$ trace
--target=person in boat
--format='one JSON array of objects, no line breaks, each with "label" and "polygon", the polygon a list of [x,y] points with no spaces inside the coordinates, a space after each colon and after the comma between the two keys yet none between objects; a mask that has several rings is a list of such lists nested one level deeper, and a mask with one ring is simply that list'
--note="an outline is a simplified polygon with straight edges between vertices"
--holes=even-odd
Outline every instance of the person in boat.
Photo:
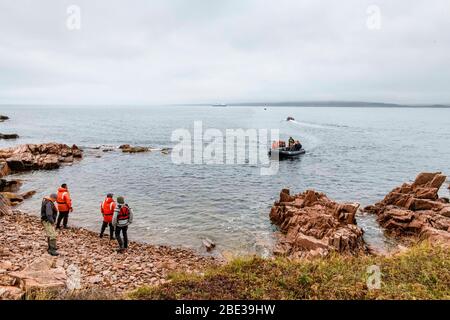
[{"label": "person in boat", "polygon": [[290,137],[288,141],[288,145],[290,149],[291,148],[294,146],[295,142],[296,141],[292,138],[294,137]]},{"label": "person in boat", "polygon": [[296,140],[292,148],[293,151],[298,151],[302,149],[302,145],[299,140]]}]

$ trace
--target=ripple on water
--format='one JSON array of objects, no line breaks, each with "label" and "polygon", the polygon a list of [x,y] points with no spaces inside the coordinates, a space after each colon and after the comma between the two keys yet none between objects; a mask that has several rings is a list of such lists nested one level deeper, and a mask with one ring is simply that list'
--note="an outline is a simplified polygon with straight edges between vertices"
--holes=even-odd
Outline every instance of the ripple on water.
[{"label": "ripple on water", "polygon": [[[100,158],[95,157],[95,150],[86,151],[86,158],[79,163],[53,171],[16,175],[24,180],[23,191],[35,189],[39,193],[22,205],[23,209],[38,214],[41,198],[56,189],[63,181],[69,184],[74,200],[75,211],[71,216],[72,222],[97,231],[102,220],[99,211],[100,202],[108,191],[125,197],[136,213],[135,223],[130,231],[130,237],[153,243],[201,248],[201,237],[209,237],[216,242],[220,250],[247,252],[269,252],[273,241],[273,228],[268,217],[271,205],[278,196],[281,188],[288,187],[295,193],[314,188],[339,201],[359,201],[363,206],[378,201],[395,186],[412,179],[421,171],[437,171],[450,172],[450,146],[448,142],[450,123],[450,109],[388,109],[328,108],[271,108],[265,112],[253,107],[225,108],[191,107],[118,108],[108,112],[110,116],[104,120],[104,108],[83,108],[67,107],[62,114],[49,107],[33,108],[5,108],[2,112],[11,116],[8,130],[21,133],[21,143],[40,142],[49,140],[91,146],[103,145],[112,146],[128,143],[158,148],[175,146],[170,137],[174,129],[193,127],[194,121],[202,120],[205,128],[216,128],[223,131],[228,128],[278,128],[283,138],[291,135],[301,140],[308,153],[296,160],[280,162],[278,174],[271,176],[260,176],[260,165],[176,165],[170,161],[170,156],[162,155],[158,151],[141,154],[128,155],[117,152],[102,153]],[[358,224],[364,228],[367,242],[382,246],[390,245],[372,216],[357,216]],[[302,121],[297,125],[288,125],[284,120],[289,115]],[[13,142],[0,141],[0,147],[10,146]],[[130,124],[125,128],[117,124],[125,122]],[[54,126],[47,126],[50,117]]]}]

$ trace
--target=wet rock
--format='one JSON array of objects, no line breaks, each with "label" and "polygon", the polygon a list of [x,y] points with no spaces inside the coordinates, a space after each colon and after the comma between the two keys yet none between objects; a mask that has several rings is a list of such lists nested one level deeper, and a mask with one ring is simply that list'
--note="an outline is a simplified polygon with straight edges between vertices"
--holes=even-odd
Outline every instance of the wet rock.
[{"label": "wet rock", "polygon": [[0,139],[15,139],[19,138],[19,135],[17,134],[1,134],[0,132]]},{"label": "wet rock", "polygon": [[125,153],[137,153],[146,152],[150,151],[150,148],[146,147],[138,146],[132,146],[128,144],[124,145],[122,145],[118,148],[120,149]]},{"label": "wet rock", "polygon": [[19,180],[12,180],[0,179],[0,192],[15,192],[19,190],[22,184],[23,183]]},{"label": "wet rock", "polygon": [[31,198],[35,193],[36,195],[36,191],[35,190],[31,190],[21,194],[21,196],[23,199],[27,199]]},{"label": "wet rock", "polygon": [[283,189],[280,195],[280,200],[275,202],[271,210],[270,217],[271,221],[279,227],[281,232],[278,236],[278,244],[274,250],[275,254],[288,256],[294,258],[321,256],[326,255],[333,251],[344,253],[355,254],[367,251],[363,238],[363,232],[356,224],[355,216],[360,204],[350,203],[340,204],[329,199],[325,194],[316,192],[312,190],[308,190],[303,193],[291,196],[288,189]]},{"label": "wet rock", "polygon": [[0,115],[0,122],[2,122],[9,119],[9,117],[4,115]]},{"label": "wet rock", "polygon": [[65,144],[49,143],[45,144],[27,144],[5,149],[0,149],[0,161],[7,166],[6,172],[17,172],[41,169],[48,170],[59,168],[61,163],[72,163],[75,158],[82,158],[82,152],[75,144],[71,147]]},{"label": "wet rock", "polygon": [[8,205],[13,206],[20,204],[24,199],[22,196],[11,192],[2,192],[0,193],[5,200]]},{"label": "wet rock", "polygon": [[211,239],[207,238],[203,239],[202,238],[202,242],[207,251],[209,252],[213,249],[214,249],[216,245],[215,244]]},{"label": "wet rock", "polygon": [[439,199],[438,194],[439,190],[447,177],[439,172],[435,173],[420,173],[412,184],[405,183],[401,186],[394,189],[386,195],[383,200],[373,205],[363,208],[367,212],[377,214],[377,219],[381,226],[385,228],[387,232],[400,238],[405,238],[413,236],[432,241],[450,245],[450,204],[444,199]]}]

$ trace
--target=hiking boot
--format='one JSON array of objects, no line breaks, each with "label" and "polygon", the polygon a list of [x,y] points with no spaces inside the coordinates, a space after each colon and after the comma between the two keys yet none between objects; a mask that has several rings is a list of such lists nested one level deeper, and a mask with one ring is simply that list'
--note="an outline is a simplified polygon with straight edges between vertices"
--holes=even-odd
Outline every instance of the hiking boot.
[{"label": "hiking boot", "polygon": [[124,253],[125,249],[126,248],[119,248],[115,250],[119,253]]},{"label": "hiking boot", "polygon": [[52,239],[54,240],[49,240],[49,242],[48,253],[53,256],[57,256],[60,254],[55,250],[57,250],[56,245],[56,239]]}]

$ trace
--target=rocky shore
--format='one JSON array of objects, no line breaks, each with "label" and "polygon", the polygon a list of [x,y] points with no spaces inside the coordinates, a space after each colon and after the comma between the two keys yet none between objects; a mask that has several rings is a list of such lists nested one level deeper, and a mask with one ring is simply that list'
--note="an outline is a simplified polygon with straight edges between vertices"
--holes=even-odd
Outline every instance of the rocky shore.
[{"label": "rocky shore", "polygon": [[53,143],[46,143],[42,144],[26,144],[0,150],[0,170],[2,177],[10,173],[37,170],[49,170],[59,168],[63,163],[68,164],[72,163],[77,159],[82,158],[82,151],[75,145],[71,146],[71,147],[65,144]]},{"label": "rocky shore", "polygon": [[446,180],[446,176],[439,172],[435,173],[420,173],[412,184],[406,183],[389,192],[383,200],[373,205],[364,208],[365,212],[376,214],[378,222],[388,233],[396,237],[404,240],[427,239],[434,243],[438,242],[445,245],[450,246],[450,204],[448,198],[439,198],[438,193],[441,187]]},{"label": "rocky shore", "polygon": [[280,194],[280,200],[275,202],[270,213],[270,220],[280,228],[279,241],[273,253],[294,258],[300,258],[320,256],[325,256],[332,252],[351,254],[366,252],[367,249],[363,239],[363,231],[356,224],[355,216],[360,204],[352,203],[346,203],[340,204],[329,199],[325,194],[310,190],[292,196],[288,189],[283,189]]},{"label": "rocky shore", "polygon": [[[159,285],[168,289],[168,275],[175,271],[184,272],[200,279],[205,269],[219,266],[219,261],[213,258],[199,255],[192,250],[152,245],[131,241],[127,251],[121,254],[116,252],[117,243],[106,238],[100,239],[97,233],[81,228],[72,228],[58,232],[58,245],[59,257],[52,257],[47,254],[46,236],[39,218],[13,209],[13,206],[32,196],[34,191],[17,193],[21,186],[21,180],[9,180],[5,177],[12,173],[35,170],[52,170],[64,165],[70,165],[84,156],[80,147],[54,143],[27,144],[0,150],[0,244],[0,299],[20,299],[36,292],[97,290],[103,293],[102,298],[123,298],[125,293],[141,287],[152,288]],[[450,204],[448,198],[439,197],[439,190],[446,180],[446,176],[439,173],[420,173],[413,183],[405,183],[388,193],[382,201],[361,210],[359,203],[339,203],[330,199],[323,193],[310,190],[292,196],[287,188],[281,191],[279,200],[272,205],[270,219],[280,229],[277,233],[278,242],[273,251],[275,255],[287,257],[288,261],[327,257],[332,253],[339,253],[333,257],[354,259],[372,254],[363,237],[364,231],[358,226],[355,217],[359,211],[377,215],[377,220],[388,236],[411,242],[426,240],[435,245],[450,246]],[[116,149],[126,153],[138,153],[152,151],[149,147],[123,145]],[[215,245],[209,238],[202,241],[209,252]],[[113,151],[117,148],[95,148],[104,152]],[[257,266],[266,264],[271,259],[258,262]],[[163,148],[162,153],[167,154],[171,151]],[[218,288],[223,284],[220,277]],[[0,116],[0,121],[8,119]]]},{"label": "rocky shore", "polygon": [[16,205],[22,202],[26,199],[34,195],[35,191],[33,190],[22,193],[16,193],[22,184],[20,180],[9,180],[5,177],[12,173],[36,170],[50,170],[59,168],[62,165],[71,165],[78,159],[82,159],[82,151],[76,145],[70,146],[65,144],[53,143],[46,143],[42,144],[26,144],[4,149],[0,149],[0,193],[6,200],[9,205]]},{"label": "rocky shore", "polygon": [[[289,189],[283,189],[280,194],[280,199],[274,203],[270,213],[270,219],[279,228],[278,241],[273,254],[295,258],[307,258],[319,256],[325,256],[332,252],[355,255],[363,253],[373,253],[373,249],[366,245],[363,238],[363,230],[357,226],[355,216],[359,210],[359,203],[338,203],[331,200],[324,194],[311,190],[295,195],[290,195]],[[450,247],[450,206],[449,199],[438,195],[439,190],[446,180],[446,176],[438,172],[436,173],[422,173],[418,175],[413,183],[405,183],[388,193],[383,200],[373,205],[365,207],[362,211],[368,214],[377,214],[377,220],[387,235],[400,240],[405,244],[415,243],[423,240],[427,240],[432,243]]]},{"label": "rocky shore", "polygon": [[40,289],[51,290],[64,290],[72,282],[78,289],[94,289],[112,293],[112,297],[120,297],[124,293],[144,285],[158,285],[166,282],[168,274],[176,270],[191,273],[199,273],[206,267],[211,266],[217,263],[213,258],[201,256],[189,250],[164,246],[155,246],[131,241],[128,250],[122,254],[116,253],[117,241],[110,241],[107,237],[100,239],[96,233],[80,228],[72,228],[58,232],[58,249],[60,256],[56,258],[50,257],[46,251],[46,237],[41,223],[38,217],[32,216],[10,208],[2,201],[0,207],[0,266],[0,299],[17,299],[23,297],[25,293]]}]

